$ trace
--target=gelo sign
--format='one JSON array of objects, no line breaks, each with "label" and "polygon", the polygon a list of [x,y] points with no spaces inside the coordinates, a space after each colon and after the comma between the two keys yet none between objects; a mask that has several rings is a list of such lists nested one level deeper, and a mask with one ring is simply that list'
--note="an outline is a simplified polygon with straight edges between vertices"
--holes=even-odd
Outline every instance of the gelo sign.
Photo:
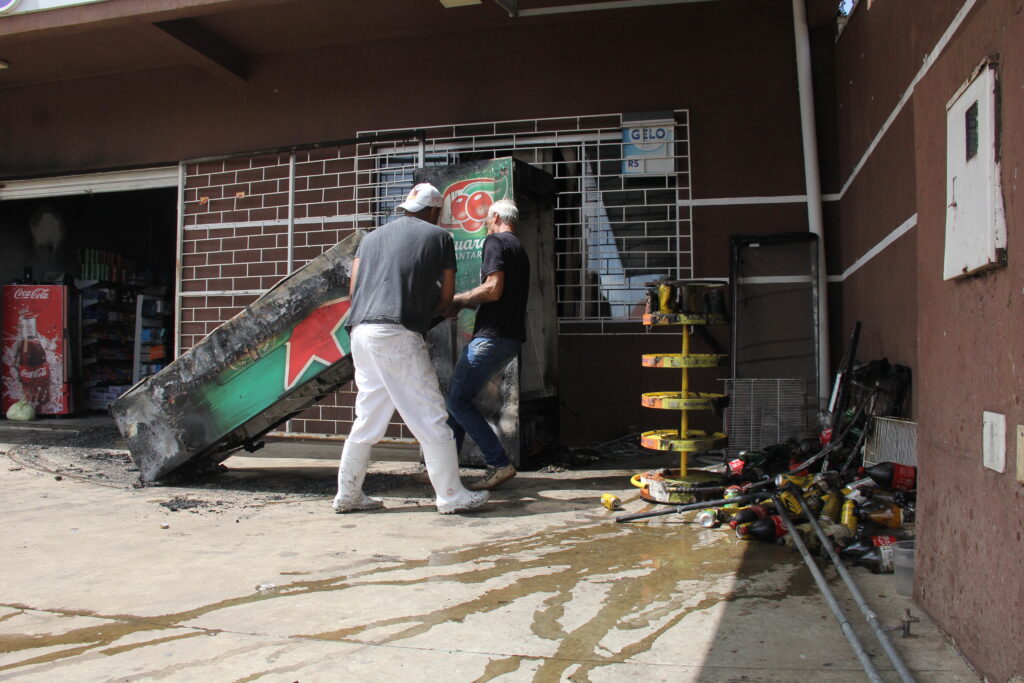
[{"label": "gelo sign", "polygon": [[627,129],[630,143],[637,148],[643,150],[651,150],[656,149],[667,141],[671,139],[671,131],[665,126],[653,127],[631,128]]},{"label": "gelo sign", "polygon": [[674,121],[649,121],[639,122],[633,126],[623,128],[623,152],[622,173],[628,175],[666,175],[674,172]]},{"label": "gelo sign", "polygon": [[6,13],[11,11],[17,7],[21,0],[0,0],[0,14]]}]

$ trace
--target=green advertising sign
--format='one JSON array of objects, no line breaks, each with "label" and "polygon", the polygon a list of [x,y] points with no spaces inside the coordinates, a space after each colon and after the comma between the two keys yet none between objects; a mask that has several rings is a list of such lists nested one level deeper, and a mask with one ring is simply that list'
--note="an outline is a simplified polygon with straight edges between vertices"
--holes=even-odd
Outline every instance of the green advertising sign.
[{"label": "green advertising sign", "polygon": [[[489,208],[495,201],[512,198],[512,158],[500,158],[484,162],[447,167],[453,171],[449,174],[431,179],[443,195],[442,210],[438,225],[451,232],[454,239],[457,263],[456,292],[464,292],[479,285],[483,242],[487,235],[485,220]],[[471,335],[475,319],[475,310],[465,309],[458,315],[458,332],[463,341],[468,340]]]},{"label": "green advertising sign", "polygon": [[307,317],[253,348],[242,358],[227,366],[207,384],[201,387],[212,423],[217,431],[228,431],[239,426],[287,392],[313,378],[350,352],[350,339],[343,324],[348,314],[350,303],[348,296],[341,296],[340,288]]}]

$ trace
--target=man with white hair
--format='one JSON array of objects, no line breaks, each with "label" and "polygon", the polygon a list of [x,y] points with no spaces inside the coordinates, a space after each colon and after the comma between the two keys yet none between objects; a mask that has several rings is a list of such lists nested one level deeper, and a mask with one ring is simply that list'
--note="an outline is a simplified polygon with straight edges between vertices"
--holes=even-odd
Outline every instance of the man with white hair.
[{"label": "man with white hair", "polygon": [[351,305],[346,326],[349,330],[358,392],[355,405],[355,420],[345,442],[338,473],[338,491],[333,502],[334,511],[341,513],[382,508],[384,502],[367,496],[362,489],[373,445],[382,438],[396,409],[420,444],[429,478],[435,490],[438,513],[447,514],[478,508],[489,499],[486,491],[471,492],[462,485],[459,474],[456,443],[446,422],[448,415],[424,338],[432,318],[449,310],[454,292],[456,263],[452,233],[436,226],[443,197],[432,184],[418,183],[399,207],[406,215],[374,230],[360,241],[353,263],[350,281]]},{"label": "man with white hair", "polygon": [[530,268],[528,256],[515,232],[519,219],[519,212],[515,202],[506,199],[493,202],[486,216],[487,234],[482,249],[481,284],[473,289],[453,296],[453,310],[478,305],[473,336],[462,352],[450,381],[447,396],[449,419],[459,450],[467,432],[477,444],[485,457],[486,471],[482,479],[469,485],[469,489],[478,491],[493,489],[516,476],[516,472],[500,441],[472,401],[490,379],[516,357],[526,337],[525,318],[529,284]]}]

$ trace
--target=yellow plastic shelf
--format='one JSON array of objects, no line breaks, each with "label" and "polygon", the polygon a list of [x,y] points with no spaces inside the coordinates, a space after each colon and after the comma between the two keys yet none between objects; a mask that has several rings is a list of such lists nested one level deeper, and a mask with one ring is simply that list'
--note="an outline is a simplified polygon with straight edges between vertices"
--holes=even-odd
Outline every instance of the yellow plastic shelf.
[{"label": "yellow plastic shelf", "polygon": [[649,502],[665,504],[683,504],[692,503],[698,500],[713,500],[722,496],[722,486],[715,486],[723,483],[724,478],[722,474],[708,472],[690,467],[685,474],[680,474],[680,470],[661,470],[639,473],[631,479],[631,483],[639,488],[640,497]]},{"label": "yellow plastic shelf", "polygon": [[688,430],[684,438],[680,438],[679,430],[652,430],[641,434],[641,445],[646,448],[654,450],[688,452],[719,449],[728,445],[728,437],[723,433],[711,433],[701,430]]},{"label": "yellow plastic shelf", "polygon": [[667,368],[709,368],[721,366],[728,356],[724,354],[691,354],[687,356],[677,353],[669,354],[644,354],[642,358],[642,365],[646,367]]},{"label": "yellow plastic shelf", "polygon": [[693,314],[688,314],[672,313],[668,314],[660,313],[643,314],[643,324],[648,326],[653,325],[721,325],[728,324],[729,321],[727,317],[719,315]]},{"label": "yellow plastic shelf", "polygon": [[642,394],[642,405],[649,408],[686,411],[705,410],[718,410],[725,407],[727,400],[726,395],[707,393],[673,391],[669,392],[651,392]]}]

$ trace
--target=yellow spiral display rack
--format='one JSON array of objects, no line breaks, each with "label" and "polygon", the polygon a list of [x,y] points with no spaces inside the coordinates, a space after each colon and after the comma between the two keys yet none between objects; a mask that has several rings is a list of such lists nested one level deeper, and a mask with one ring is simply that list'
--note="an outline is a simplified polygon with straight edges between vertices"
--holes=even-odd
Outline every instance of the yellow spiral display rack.
[{"label": "yellow spiral display rack", "polygon": [[[681,371],[681,391],[663,391],[644,393],[641,400],[643,406],[654,409],[677,410],[681,413],[679,429],[662,429],[641,433],[641,445],[648,449],[680,452],[679,471],[661,470],[639,474],[633,477],[632,483],[641,488],[641,495],[652,502],[671,503],[692,502],[693,495],[680,495],[689,490],[689,486],[720,480],[720,475],[688,468],[688,460],[690,453],[722,448],[727,445],[727,437],[724,433],[690,429],[689,424],[689,411],[711,410],[717,413],[728,403],[726,395],[691,391],[689,373],[690,369],[718,367],[725,362],[726,354],[691,354],[690,349],[691,327],[698,325],[723,325],[729,322],[724,312],[724,283],[718,281],[680,280],[648,283],[649,288],[657,287],[657,301],[652,301],[643,318],[644,326],[677,325],[682,329],[682,353],[656,354],[643,354],[642,363],[645,367],[677,369]],[[720,305],[707,305],[715,296]]]}]

